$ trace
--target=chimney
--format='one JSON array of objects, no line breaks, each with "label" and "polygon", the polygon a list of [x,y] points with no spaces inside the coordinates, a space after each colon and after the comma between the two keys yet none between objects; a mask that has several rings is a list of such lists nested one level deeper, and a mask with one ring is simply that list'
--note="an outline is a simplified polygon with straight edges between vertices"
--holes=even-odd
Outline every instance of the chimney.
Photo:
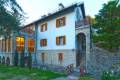
[{"label": "chimney", "polygon": [[59,10],[64,9],[64,5],[61,3],[59,3]]}]

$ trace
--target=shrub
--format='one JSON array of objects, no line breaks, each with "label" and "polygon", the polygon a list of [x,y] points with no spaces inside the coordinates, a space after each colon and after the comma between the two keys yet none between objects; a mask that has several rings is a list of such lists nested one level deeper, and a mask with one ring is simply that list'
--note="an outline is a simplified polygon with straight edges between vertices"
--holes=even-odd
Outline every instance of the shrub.
[{"label": "shrub", "polygon": [[114,76],[109,72],[103,72],[102,76],[101,77],[102,80],[120,80],[120,76]]}]

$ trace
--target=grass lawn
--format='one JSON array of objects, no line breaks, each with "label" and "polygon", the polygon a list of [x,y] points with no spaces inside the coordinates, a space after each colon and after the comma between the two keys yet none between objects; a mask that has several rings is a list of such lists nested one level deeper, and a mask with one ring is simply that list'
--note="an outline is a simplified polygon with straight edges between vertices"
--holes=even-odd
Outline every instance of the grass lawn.
[{"label": "grass lawn", "polygon": [[27,80],[51,80],[55,78],[65,76],[64,74],[57,73],[50,71],[46,71],[39,69],[33,69],[29,70],[28,68],[12,67],[11,67],[0,65],[0,80],[24,80],[22,79]]}]

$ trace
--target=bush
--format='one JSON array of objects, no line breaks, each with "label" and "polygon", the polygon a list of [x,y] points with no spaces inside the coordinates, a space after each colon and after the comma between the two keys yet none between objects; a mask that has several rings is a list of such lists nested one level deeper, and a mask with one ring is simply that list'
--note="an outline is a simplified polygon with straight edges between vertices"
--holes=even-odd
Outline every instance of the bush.
[{"label": "bush", "polygon": [[114,76],[109,72],[103,72],[102,77],[101,76],[102,80],[120,80],[120,76]]},{"label": "bush", "polygon": [[109,72],[103,72],[102,77],[101,76],[102,80],[111,80],[111,77]]}]

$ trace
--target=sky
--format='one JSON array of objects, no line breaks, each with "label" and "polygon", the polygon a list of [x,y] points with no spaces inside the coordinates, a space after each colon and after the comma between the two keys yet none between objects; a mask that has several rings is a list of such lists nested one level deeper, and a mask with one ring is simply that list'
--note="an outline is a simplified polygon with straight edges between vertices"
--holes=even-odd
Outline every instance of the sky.
[{"label": "sky", "polygon": [[17,0],[18,3],[22,8],[26,14],[24,15],[27,17],[25,22],[24,23],[25,25],[30,23],[40,18],[41,18],[41,16],[55,11],[58,10],[59,6],[57,5],[60,3],[62,3],[65,7],[72,4],[73,3],[80,2],[84,2],[86,15],[90,15],[90,16],[94,17],[95,13],[96,15],[102,7],[103,2],[104,3],[106,3],[110,0]]}]

